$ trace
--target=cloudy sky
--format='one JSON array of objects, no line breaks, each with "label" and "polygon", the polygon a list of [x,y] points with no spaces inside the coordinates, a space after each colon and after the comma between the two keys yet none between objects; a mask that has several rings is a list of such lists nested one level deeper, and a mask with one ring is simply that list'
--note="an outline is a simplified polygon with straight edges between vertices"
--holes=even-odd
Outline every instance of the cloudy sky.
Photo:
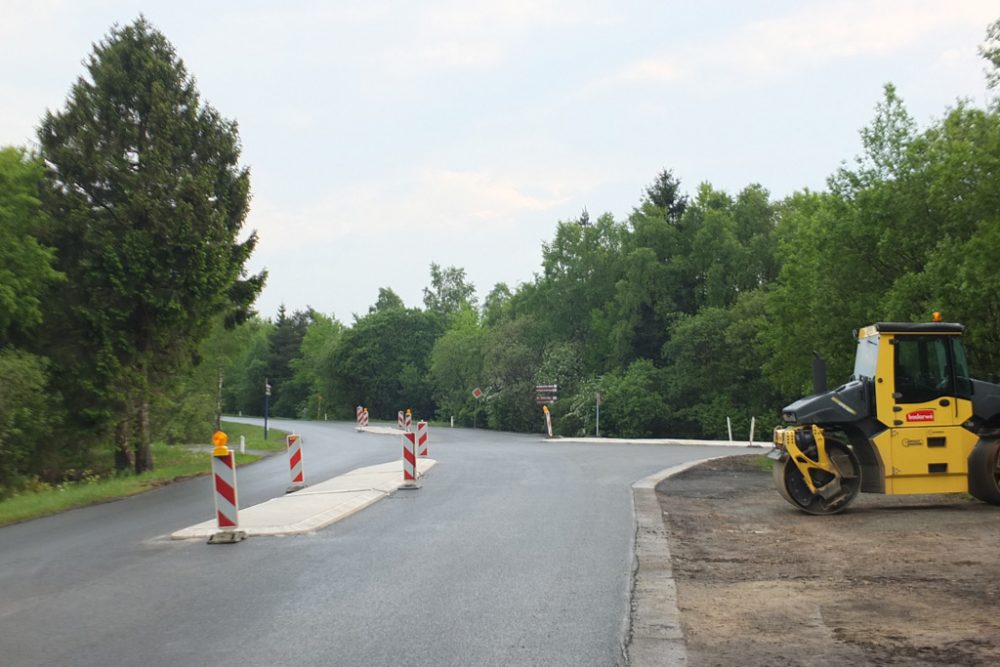
[{"label": "cloudy sky", "polygon": [[35,128],[46,109],[62,109],[72,82],[83,73],[82,61],[114,23],[128,23],[142,13],[168,37],[196,79],[203,98],[240,125],[244,160],[252,169],[253,205],[247,224],[261,236],[250,270],[268,269],[270,277],[257,308],[271,318],[283,302],[292,311],[310,306],[347,322],[374,303],[379,287],[391,287],[411,306],[419,306],[431,263],[464,267],[482,298],[498,281],[514,287],[540,270],[541,243],[552,238],[557,221],[608,212],[623,220],[659,171],[669,167],[690,192],[702,181],[733,193],[756,181],[780,198],[802,188],[824,189],[826,177],[860,151],[858,130],[870,121],[885,82],[892,82],[921,126],[964,97],[980,105],[987,98],[982,60],[977,54],[988,24],[1000,17],[997,0],[745,1],[606,0],[232,1],[0,0],[0,145],[33,145]]}]

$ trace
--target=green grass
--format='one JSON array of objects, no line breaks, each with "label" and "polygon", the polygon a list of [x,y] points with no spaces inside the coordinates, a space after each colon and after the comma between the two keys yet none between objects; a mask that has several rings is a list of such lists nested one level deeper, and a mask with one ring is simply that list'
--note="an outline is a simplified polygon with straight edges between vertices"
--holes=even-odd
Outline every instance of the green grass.
[{"label": "green grass", "polygon": [[766,455],[762,454],[753,459],[754,466],[765,472],[771,472],[775,464],[775,460],[768,458]]},{"label": "green grass", "polygon": [[222,430],[227,434],[229,441],[229,447],[238,451],[241,434],[246,437],[246,449],[269,451],[285,451],[285,438],[289,433],[269,426],[268,431],[268,439],[264,440],[262,427],[252,425],[223,421]]},{"label": "green grass", "polygon": [[[157,444],[152,445],[155,469],[141,475],[88,476],[82,481],[65,483],[55,486],[48,486],[17,495],[0,502],[0,526],[6,525],[68,510],[100,503],[137,494],[182,479],[209,474],[211,470],[210,444],[205,443],[203,451],[197,451],[188,446]],[[259,460],[259,455],[239,455],[239,435],[245,435],[248,450],[282,451],[286,432],[270,429],[267,442],[263,437],[263,428],[249,425],[225,423],[223,427],[230,440],[230,448],[235,450],[237,465],[243,465]]]}]

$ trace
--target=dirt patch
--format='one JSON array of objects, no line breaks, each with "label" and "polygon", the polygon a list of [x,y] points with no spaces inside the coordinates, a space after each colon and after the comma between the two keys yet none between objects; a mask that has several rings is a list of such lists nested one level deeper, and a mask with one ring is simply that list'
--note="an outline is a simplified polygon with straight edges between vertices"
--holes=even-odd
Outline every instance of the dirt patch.
[{"label": "dirt patch", "polygon": [[957,495],[891,497],[862,493],[842,515],[812,516],[799,512],[777,494],[768,471],[761,469],[761,454],[714,460],[667,480],[656,488],[665,516],[690,666],[867,665],[999,665],[1000,657],[1000,508]]}]

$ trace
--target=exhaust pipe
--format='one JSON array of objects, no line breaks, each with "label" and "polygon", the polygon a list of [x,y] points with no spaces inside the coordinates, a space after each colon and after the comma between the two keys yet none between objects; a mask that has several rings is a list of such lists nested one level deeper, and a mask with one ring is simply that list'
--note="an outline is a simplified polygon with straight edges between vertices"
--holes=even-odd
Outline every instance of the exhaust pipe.
[{"label": "exhaust pipe", "polygon": [[820,356],[818,352],[813,351],[812,368],[813,390],[814,394],[826,393],[827,389],[826,367],[825,360]]}]

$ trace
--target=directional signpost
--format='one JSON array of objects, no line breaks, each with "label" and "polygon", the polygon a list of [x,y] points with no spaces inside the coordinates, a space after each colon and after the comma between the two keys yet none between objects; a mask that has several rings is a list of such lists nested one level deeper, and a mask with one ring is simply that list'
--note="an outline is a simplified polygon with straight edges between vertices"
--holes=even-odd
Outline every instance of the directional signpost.
[{"label": "directional signpost", "polygon": [[551,405],[557,401],[558,385],[554,384],[541,384],[535,386],[536,396],[535,398],[536,404],[543,405]]},{"label": "directional signpost", "polygon": [[545,417],[546,432],[550,439],[552,435],[551,414],[548,407],[557,401],[558,384],[540,384],[535,387],[536,394],[535,398],[536,404],[542,406]]}]

